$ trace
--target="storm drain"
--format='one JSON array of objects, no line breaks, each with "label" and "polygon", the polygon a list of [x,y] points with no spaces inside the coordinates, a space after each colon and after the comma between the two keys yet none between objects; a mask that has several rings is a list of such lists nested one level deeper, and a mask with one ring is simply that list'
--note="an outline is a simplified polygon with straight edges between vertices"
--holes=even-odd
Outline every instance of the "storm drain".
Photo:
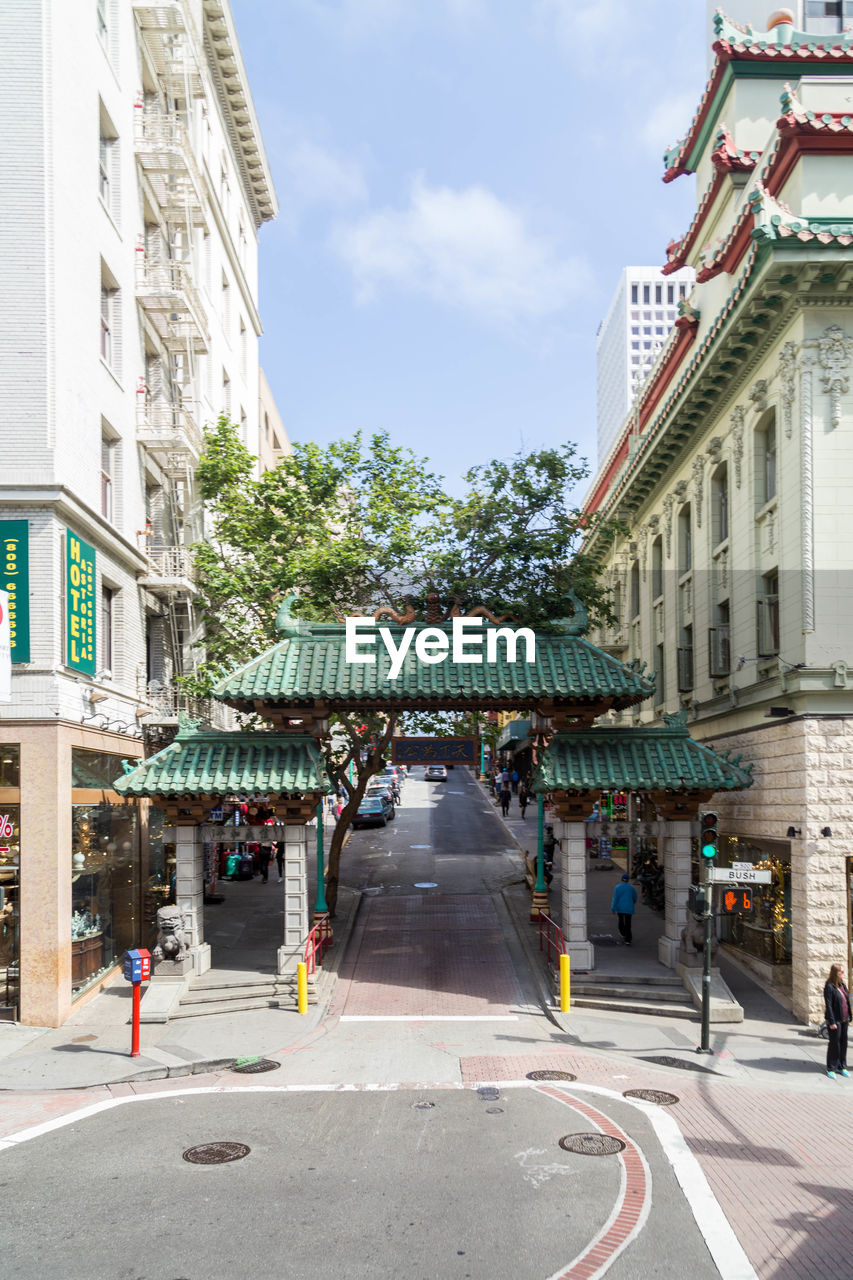
[{"label": "storm drain", "polygon": [[626,1142],[606,1134],[594,1132],[565,1135],[559,1141],[559,1146],[567,1152],[592,1156],[598,1156],[617,1155],[626,1148]]},{"label": "storm drain", "polygon": [[526,1078],[533,1081],[575,1081],[577,1077],[570,1073],[558,1070],[536,1070],[527,1073]]},{"label": "storm drain", "polygon": [[281,1063],[277,1061],[258,1057],[237,1058],[234,1064],[231,1068],[231,1072],[250,1074],[266,1072],[280,1068]]},{"label": "storm drain", "polygon": [[663,1106],[668,1106],[673,1105],[679,1102],[678,1096],[668,1092],[651,1089],[636,1089],[632,1090],[623,1091],[623,1097],[640,1100],[657,1104]]},{"label": "storm drain", "polygon": [[504,1109],[499,1107],[487,1107],[485,1110],[486,1114],[495,1115],[504,1113]]},{"label": "storm drain", "polygon": [[492,1087],[481,1087],[477,1089],[478,1096],[484,1101],[498,1101],[500,1097],[499,1089]]},{"label": "storm drain", "polygon": [[190,1148],[183,1152],[183,1159],[188,1162],[201,1165],[212,1165],[221,1164],[242,1159],[250,1153],[250,1147],[242,1143],[222,1141],[203,1144]]}]

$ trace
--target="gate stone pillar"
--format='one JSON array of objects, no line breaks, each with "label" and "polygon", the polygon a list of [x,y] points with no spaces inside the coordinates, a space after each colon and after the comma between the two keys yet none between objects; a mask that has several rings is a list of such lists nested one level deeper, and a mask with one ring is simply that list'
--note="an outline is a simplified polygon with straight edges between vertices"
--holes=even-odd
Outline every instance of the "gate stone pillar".
[{"label": "gate stone pillar", "polygon": [[693,825],[690,820],[670,820],[662,837],[665,892],[665,917],[664,934],[658,939],[658,958],[662,964],[674,969],[678,960],[681,932],[687,921],[687,901],[691,878],[692,837]]},{"label": "gate stone pillar", "polygon": [[211,948],[204,940],[204,901],[203,848],[200,829],[195,825],[176,825],[175,830],[176,868],[176,903],[190,922],[191,950],[195,972],[198,977],[211,968]]},{"label": "gate stone pillar", "polygon": [[594,947],[588,937],[586,892],[587,885],[586,833],[585,822],[581,821],[555,821],[555,834],[560,842],[562,882],[561,925],[573,968],[592,969],[594,964]]},{"label": "gate stone pillar", "polygon": [[295,973],[298,964],[303,958],[302,954],[309,928],[307,859],[308,830],[305,824],[287,825],[284,844],[283,868],[284,926],[283,944],[278,950],[277,970],[279,974]]}]

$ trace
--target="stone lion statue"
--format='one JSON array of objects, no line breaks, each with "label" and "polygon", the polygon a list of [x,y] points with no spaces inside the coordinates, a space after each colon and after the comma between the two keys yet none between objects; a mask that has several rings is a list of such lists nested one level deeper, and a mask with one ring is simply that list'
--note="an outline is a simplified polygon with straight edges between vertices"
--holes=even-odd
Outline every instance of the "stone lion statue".
[{"label": "stone lion statue", "polygon": [[190,936],[189,921],[178,905],[168,905],[158,909],[157,914],[158,933],[156,945],[152,954],[153,960],[181,961],[189,955],[190,947]]},{"label": "stone lion statue", "polygon": [[[704,954],[705,936],[705,929],[703,917],[690,913],[680,936],[682,949],[688,958],[700,957]],[[716,953],[719,944],[716,933],[712,931],[711,946],[712,958]]]}]

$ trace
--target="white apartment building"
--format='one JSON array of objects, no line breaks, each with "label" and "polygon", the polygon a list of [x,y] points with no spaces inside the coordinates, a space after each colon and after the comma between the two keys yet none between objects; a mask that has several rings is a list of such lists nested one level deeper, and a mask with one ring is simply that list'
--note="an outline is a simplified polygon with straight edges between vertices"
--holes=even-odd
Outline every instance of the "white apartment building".
[{"label": "white apartment building", "polygon": [[29,1024],[60,1025],[75,999],[100,989],[128,946],[146,945],[170,875],[161,841],[142,807],[121,802],[111,787],[125,759],[141,755],[143,731],[176,712],[173,678],[191,667],[199,636],[188,547],[201,533],[201,510],[194,479],[204,425],[225,409],[240,426],[246,446],[257,453],[259,405],[257,231],[277,208],[228,0],[7,0],[0,8],[0,119],[2,123],[0,258],[5,297],[0,324],[0,443],[0,555],[16,618],[12,702],[0,705],[0,812],[7,835],[0,850],[0,1010]]},{"label": "white apartment building", "polygon": [[695,274],[690,267],[681,268],[667,276],[660,267],[630,266],[623,270],[605,318],[599,327],[596,342],[597,374],[597,452],[600,465],[619,435],[637,393],[678,316],[678,304],[691,290]]}]

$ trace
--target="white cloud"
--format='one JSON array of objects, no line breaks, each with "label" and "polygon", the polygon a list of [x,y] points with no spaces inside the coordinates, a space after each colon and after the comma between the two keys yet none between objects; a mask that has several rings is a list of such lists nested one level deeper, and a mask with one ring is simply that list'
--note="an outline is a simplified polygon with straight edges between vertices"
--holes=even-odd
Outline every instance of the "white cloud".
[{"label": "white cloud", "polygon": [[388,29],[401,23],[417,20],[434,7],[440,11],[444,9],[453,20],[463,24],[484,17],[486,13],[486,0],[436,0],[394,0],[301,0],[302,4],[318,19],[329,25],[339,34],[349,37],[360,37]]},{"label": "white cloud", "polygon": [[419,176],[413,181],[410,204],[404,209],[383,208],[335,231],[331,246],[352,269],[361,302],[370,301],[384,285],[395,286],[500,324],[539,319],[559,313],[589,282],[590,274],[583,260],[562,256],[548,239],[534,235],[525,225],[522,215],[486,188],[476,185],[461,190],[430,186]]},{"label": "white cloud", "polygon": [[686,92],[659,99],[651,109],[640,131],[640,135],[644,143],[658,154],[663,155],[664,151],[686,133],[696,107],[696,92]]},{"label": "white cloud", "polygon": [[368,197],[367,184],[360,161],[336,153],[299,134],[289,126],[282,126],[279,130],[269,129],[270,152],[281,209],[281,218],[292,230],[296,230],[303,215],[310,209],[325,208],[340,210],[365,202]]}]

